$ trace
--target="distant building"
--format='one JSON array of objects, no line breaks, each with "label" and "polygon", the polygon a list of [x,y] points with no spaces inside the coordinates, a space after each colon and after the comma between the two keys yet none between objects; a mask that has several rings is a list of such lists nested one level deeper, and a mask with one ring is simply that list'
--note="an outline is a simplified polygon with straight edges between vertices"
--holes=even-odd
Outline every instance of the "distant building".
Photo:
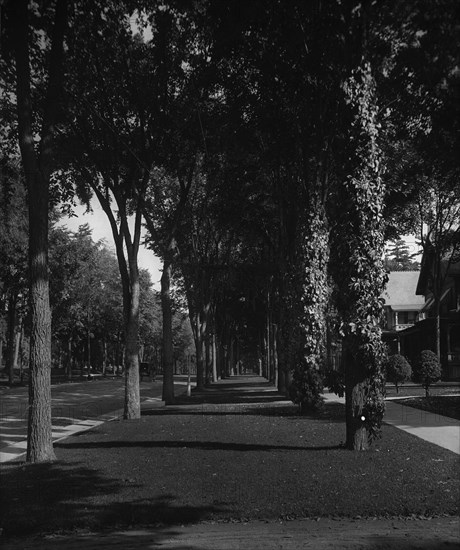
[{"label": "distant building", "polygon": [[401,353],[401,331],[413,327],[416,323],[424,318],[423,308],[425,303],[424,297],[416,294],[416,290],[420,272],[418,271],[393,271],[389,273],[389,278],[386,289],[383,294],[385,301],[384,307],[385,311],[385,319],[382,337],[384,341],[388,344],[390,354]]},{"label": "distant building", "polygon": [[[403,355],[413,364],[422,350],[426,349],[436,351],[436,318],[433,295],[430,289],[431,271],[434,267],[429,254],[425,254],[420,272],[391,272],[387,288],[384,294],[385,301],[386,323],[383,332],[383,339],[389,346],[390,353],[399,353]],[[440,358],[443,372],[442,379],[447,380],[460,380],[460,261],[449,265],[443,261],[441,268],[445,273],[444,283],[440,296]]]},{"label": "distant building", "polygon": [[[443,380],[460,380],[460,261],[450,263],[443,261],[441,265],[444,282],[440,295],[440,358],[443,371]],[[421,311],[423,318],[414,328],[404,331],[404,351],[409,360],[414,360],[421,350],[426,349],[436,350],[436,317],[433,294],[430,289],[430,281],[433,268],[433,253],[424,254],[422,266],[417,284],[416,293],[424,297],[425,302]]]}]

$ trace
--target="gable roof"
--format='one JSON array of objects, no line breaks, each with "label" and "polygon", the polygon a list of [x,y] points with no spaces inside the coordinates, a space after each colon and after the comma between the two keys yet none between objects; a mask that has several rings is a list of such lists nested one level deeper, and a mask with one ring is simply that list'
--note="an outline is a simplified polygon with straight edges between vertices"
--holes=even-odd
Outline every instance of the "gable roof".
[{"label": "gable roof", "polygon": [[386,306],[390,306],[394,311],[419,311],[423,306],[425,302],[424,296],[415,295],[420,272],[418,271],[393,271],[389,273],[389,279],[385,290],[383,294]]}]

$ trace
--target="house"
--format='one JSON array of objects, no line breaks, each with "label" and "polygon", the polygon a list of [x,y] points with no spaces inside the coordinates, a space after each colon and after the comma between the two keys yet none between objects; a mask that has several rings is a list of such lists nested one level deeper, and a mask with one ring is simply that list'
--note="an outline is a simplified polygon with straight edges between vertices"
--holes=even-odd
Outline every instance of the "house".
[{"label": "house", "polygon": [[[442,262],[441,269],[443,285],[440,294],[440,357],[444,380],[460,380],[460,260],[454,263]],[[433,260],[430,254],[425,253],[415,289],[415,293],[418,298],[423,298],[423,305],[419,310],[417,322],[412,326],[404,328],[399,334],[400,353],[406,356],[410,363],[415,361],[420,352],[426,348],[436,352],[436,319],[435,302],[431,287],[431,275],[433,268]]]},{"label": "house", "polygon": [[384,307],[385,313],[385,320],[382,333],[383,341],[388,344],[390,354],[398,353],[402,353],[401,346],[401,332],[412,327],[419,321],[424,318],[423,308],[425,304],[424,297],[416,294],[417,285],[420,273],[419,271],[393,271],[389,273],[389,279],[383,297],[385,301]]},{"label": "house", "polygon": [[[393,271],[389,273],[389,279],[383,295],[385,315],[382,331],[382,339],[388,346],[390,355],[398,353],[405,356],[412,366],[422,350],[428,349],[436,352],[436,320],[433,295],[430,289],[430,271],[432,267],[430,260],[425,257],[420,271]],[[443,266],[445,276],[441,294],[440,315],[440,356],[443,373],[442,380],[460,380],[460,261],[449,265],[445,262]],[[330,367],[337,370],[340,356],[328,342],[328,363]],[[340,343],[336,344],[340,352]]]}]

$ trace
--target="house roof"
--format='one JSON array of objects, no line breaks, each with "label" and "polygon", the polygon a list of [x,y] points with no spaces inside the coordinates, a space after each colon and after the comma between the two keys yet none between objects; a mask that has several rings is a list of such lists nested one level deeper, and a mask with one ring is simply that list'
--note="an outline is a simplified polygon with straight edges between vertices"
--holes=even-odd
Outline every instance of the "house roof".
[{"label": "house roof", "polygon": [[416,295],[417,284],[420,273],[419,271],[391,271],[389,275],[387,286],[383,294],[386,306],[390,306],[394,311],[419,311],[423,306],[425,301],[423,296]]}]

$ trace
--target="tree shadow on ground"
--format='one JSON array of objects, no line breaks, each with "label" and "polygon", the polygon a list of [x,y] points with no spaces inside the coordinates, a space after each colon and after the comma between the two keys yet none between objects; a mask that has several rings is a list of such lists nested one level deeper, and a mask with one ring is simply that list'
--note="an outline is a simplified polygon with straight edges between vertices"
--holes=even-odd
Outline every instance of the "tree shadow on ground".
[{"label": "tree shadow on ground", "polygon": [[175,399],[175,405],[189,405],[212,404],[241,404],[267,402],[265,403],[282,401],[286,400],[286,397],[275,392],[261,391],[242,392],[237,390],[227,390],[224,392],[218,391],[220,392],[192,394],[193,395],[189,397],[183,395],[179,396]]},{"label": "tree shadow on ground", "polygon": [[121,493],[129,484],[134,498],[137,485],[126,479],[113,479],[103,476],[97,471],[76,463],[18,464],[13,463],[2,467],[0,486],[0,522],[5,536],[64,531],[79,529],[100,530],[106,528],[124,528],[134,525],[168,525],[194,523],[206,516],[221,509],[213,506],[175,506],[175,495],[164,494],[141,500],[126,498],[116,501],[116,495]]},{"label": "tree shadow on ground", "polygon": [[269,402],[260,402],[260,400],[253,403],[244,402],[238,403],[226,403],[222,402],[210,403],[202,403],[194,404],[188,408],[189,403],[183,405],[177,404],[168,406],[164,408],[155,408],[142,410],[142,417],[157,416],[237,416],[241,415],[248,416],[275,417],[282,417],[294,420],[318,420],[326,422],[341,423],[345,422],[345,408],[343,404],[339,403],[327,403],[319,410],[304,414],[299,413],[299,407],[291,403],[281,404],[271,406]]},{"label": "tree shadow on ground", "polygon": [[147,448],[196,449],[208,451],[230,451],[249,452],[272,451],[313,451],[336,450],[341,448],[341,445],[323,446],[310,446],[274,445],[267,444],[237,443],[214,441],[157,440],[125,441],[114,440],[112,441],[91,441],[71,443],[62,442],[55,445],[56,448],[62,447],[68,449],[99,449],[122,448]]},{"label": "tree shadow on ground", "polygon": [[242,376],[234,379],[227,379],[199,389],[193,387],[191,396],[187,396],[185,393],[176,397],[175,405],[208,404],[236,404],[279,401],[287,400],[286,396],[278,392],[271,382],[256,380],[251,382],[251,378],[246,379]]},{"label": "tree shadow on ground", "polygon": [[298,421],[303,419],[306,421],[313,420],[337,423],[343,423],[345,420],[345,406],[340,403],[331,402],[329,403],[325,403],[320,409],[310,411],[305,413],[301,413],[298,406],[294,405],[267,406],[263,406],[252,408],[248,408],[244,414],[265,416],[272,417],[283,417]]}]

